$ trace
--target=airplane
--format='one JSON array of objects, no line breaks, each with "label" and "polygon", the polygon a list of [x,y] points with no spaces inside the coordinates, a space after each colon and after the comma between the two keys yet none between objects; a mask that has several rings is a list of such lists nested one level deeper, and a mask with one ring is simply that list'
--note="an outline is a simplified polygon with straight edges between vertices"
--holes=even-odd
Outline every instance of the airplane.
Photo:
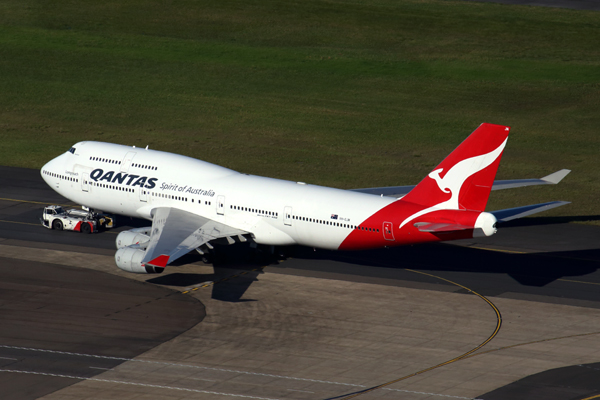
[{"label": "airplane", "polygon": [[160,273],[173,261],[193,250],[203,254],[213,248],[211,242],[219,240],[230,243],[250,241],[262,245],[279,246],[296,245],[335,250],[374,249],[401,245],[488,236],[496,234],[497,224],[564,205],[570,202],[557,201],[489,212],[485,209],[491,190],[558,183],[571,171],[564,169],[539,179],[494,181],[510,130],[508,126],[483,123],[417,185],[345,190],[246,174],[189,157],[145,148],[90,141],[78,142],[65,153],[53,159],[42,167],[41,174],[46,183],[61,195],[89,209],[151,220],[151,226],[124,231],[117,235],[115,261],[120,269],[135,273]]}]

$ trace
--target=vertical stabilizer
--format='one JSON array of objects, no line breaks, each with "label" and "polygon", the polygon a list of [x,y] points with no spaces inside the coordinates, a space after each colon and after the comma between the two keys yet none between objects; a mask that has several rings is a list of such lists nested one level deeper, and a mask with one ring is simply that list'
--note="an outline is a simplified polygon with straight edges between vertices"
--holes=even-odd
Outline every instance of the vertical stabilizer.
[{"label": "vertical stabilizer", "polygon": [[446,209],[484,211],[508,136],[510,128],[506,126],[483,123],[414,188],[401,200],[429,207],[423,213],[438,209]]}]

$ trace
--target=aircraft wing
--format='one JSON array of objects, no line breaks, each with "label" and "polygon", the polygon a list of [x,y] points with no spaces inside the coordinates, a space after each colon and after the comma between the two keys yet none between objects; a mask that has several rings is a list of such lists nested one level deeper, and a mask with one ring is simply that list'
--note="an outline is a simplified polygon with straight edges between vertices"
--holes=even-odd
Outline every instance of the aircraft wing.
[{"label": "aircraft wing", "polygon": [[[557,184],[567,175],[572,171],[564,169],[538,179],[505,180],[495,180],[491,190],[497,190],[536,185]],[[397,186],[373,188],[350,189],[350,191],[393,197],[401,197],[409,193],[416,185],[410,186]]]},{"label": "aircraft wing", "polygon": [[363,193],[393,197],[401,197],[409,193],[416,185],[410,185],[408,186],[398,186],[384,187],[370,188],[354,189],[350,189],[350,191],[360,192]]},{"label": "aircraft wing", "polygon": [[163,267],[205,243],[218,238],[234,236],[248,233],[204,217],[175,208],[163,207],[154,210],[151,234],[142,264]]}]

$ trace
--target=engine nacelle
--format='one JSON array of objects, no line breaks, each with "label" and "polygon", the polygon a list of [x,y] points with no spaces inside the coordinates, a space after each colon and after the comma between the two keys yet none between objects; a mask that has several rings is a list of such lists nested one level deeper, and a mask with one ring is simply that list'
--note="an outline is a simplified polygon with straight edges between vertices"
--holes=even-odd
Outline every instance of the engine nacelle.
[{"label": "engine nacelle", "polygon": [[474,227],[473,237],[477,237],[490,236],[497,232],[496,225],[497,221],[496,217],[492,214],[486,212],[482,212],[477,218]]},{"label": "engine nacelle", "polygon": [[146,252],[138,247],[131,247],[125,247],[118,250],[115,255],[115,261],[117,266],[121,269],[128,272],[143,274],[147,274],[162,273],[165,268],[150,266],[151,265],[145,266],[141,263]]},{"label": "engine nacelle", "polygon": [[151,227],[145,227],[143,228],[138,228],[126,231],[120,232],[116,239],[116,245],[117,249],[119,249],[130,246],[135,244],[139,244],[141,248],[145,248],[145,243],[146,245],[150,238]]}]

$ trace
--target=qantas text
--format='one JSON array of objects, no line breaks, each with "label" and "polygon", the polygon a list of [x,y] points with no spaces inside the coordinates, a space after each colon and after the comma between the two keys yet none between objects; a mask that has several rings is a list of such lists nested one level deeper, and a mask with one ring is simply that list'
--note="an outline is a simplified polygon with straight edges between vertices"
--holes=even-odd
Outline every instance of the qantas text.
[{"label": "qantas text", "polygon": [[148,189],[152,189],[156,186],[155,182],[159,179],[157,178],[149,178],[145,176],[141,176],[137,175],[124,173],[120,172],[110,171],[105,172],[101,169],[96,169],[91,172],[90,177],[93,180],[97,182],[100,181],[104,181],[112,183],[124,184],[130,186],[137,186],[144,187]]}]

